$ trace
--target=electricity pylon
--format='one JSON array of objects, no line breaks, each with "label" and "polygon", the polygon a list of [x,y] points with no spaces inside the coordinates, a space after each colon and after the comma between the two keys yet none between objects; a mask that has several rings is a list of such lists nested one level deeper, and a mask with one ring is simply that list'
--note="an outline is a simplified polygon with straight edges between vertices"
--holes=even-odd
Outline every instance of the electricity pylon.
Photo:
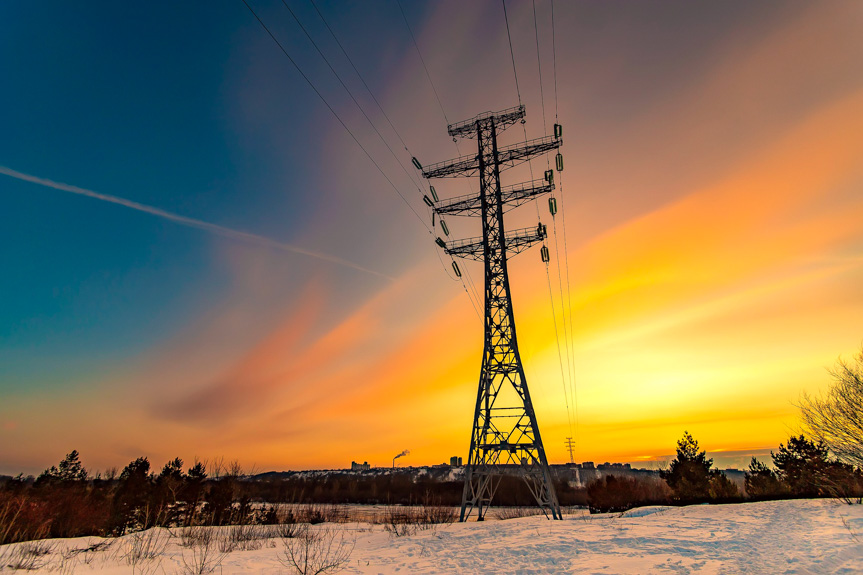
[{"label": "electricity pylon", "polygon": [[568,451],[570,458],[570,463],[574,463],[574,451],[575,445],[572,437],[567,437],[564,444]]},{"label": "electricity pylon", "polygon": [[[546,231],[544,225],[505,232],[503,215],[505,211],[553,190],[553,172],[547,171],[545,179],[501,188],[500,171],[557,148],[562,144],[560,127],[555,125],[555,135],[503,147],[498,147],[497,134],[525,117],[525,108],[522,105],[495,113],[485,113],[471,119],[448,126],[448,134],[454,138],[477,138],[478,153],[423,167],[422,174],[427,179],[455,176],[479,176],[480,184],[479,196],[469,195],[440,201],[432,190],[435,201],[425,198],[439,217],[450,215],[481,216],[483,237],[448,242],[439,237],[436,241],[451,255],[485,262],[485,290],[484,349],[460,517],[465,522],[476,509],[478,520],[482,520],[504,475],[518,476],[524,479],[541,509],[555,519],[562,519],[519,353],[507,267],[507,256],[516,254],[545,239]],[[547,247],[543,246],[543,261],[548,259]],[[441,228],[448,231],[443,222]]]}]

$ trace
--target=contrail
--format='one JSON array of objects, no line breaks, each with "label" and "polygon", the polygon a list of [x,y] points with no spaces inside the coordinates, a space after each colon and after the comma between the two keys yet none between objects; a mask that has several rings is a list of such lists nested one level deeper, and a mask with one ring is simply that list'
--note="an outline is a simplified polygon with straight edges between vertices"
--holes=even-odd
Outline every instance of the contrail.
[{"label": "contrail", "polygon": [[207,231],[228,238],[278,250],[300,254],[392,280],[393,278],[384,274],[364,267],[339,257],[306,249],[290,244],[276,241],[266,237],[251,233],[237,230],[197,219],[184,216],[154,207],[118,197],[96,192],[75,186],[46,179],[13,170],[4,166],[0,166],[0,174],[39,185],[108,202],[153,215],[182,225]]}]

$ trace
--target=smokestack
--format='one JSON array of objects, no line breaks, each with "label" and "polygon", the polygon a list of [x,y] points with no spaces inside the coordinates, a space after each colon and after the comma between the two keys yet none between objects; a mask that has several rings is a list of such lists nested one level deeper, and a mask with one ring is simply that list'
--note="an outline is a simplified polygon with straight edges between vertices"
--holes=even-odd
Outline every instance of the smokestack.
[{"label": "smokestack", "polygon": [[410,454],[410,450],[404,450],[393,458],[393,469],[395,466],[395,460],[399,458]]}]

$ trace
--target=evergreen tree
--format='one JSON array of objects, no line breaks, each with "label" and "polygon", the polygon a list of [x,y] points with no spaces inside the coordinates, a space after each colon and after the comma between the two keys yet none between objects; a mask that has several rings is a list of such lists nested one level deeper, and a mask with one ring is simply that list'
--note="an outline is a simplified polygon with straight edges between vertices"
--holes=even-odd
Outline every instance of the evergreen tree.
[{"label": "evergreen tree", "polygon": [[802,435],[789,438],[787,446],[780,443],[779,451],[771,454],[779,478],[786,486],[792,495],[800,497],[816,497],[821,494],[821,485],[829,466],[827,449],[822,442],[815,443]]},{"label": "evergreen tree", "polygon": [[753,499],[767,499],[778,496],[787,491],[785,486],[774,471],[765,464],[752,457],[748,470],[745,475],[745,489],[748,496]]},{"label": "evergreen tree", "polygon": [[204,484],[207,477],[205,462],[196,461],[194,465],[188,469],[186,476],[186,482],[184,490],[184,494],[187,504],[185,511],[185,515],[184,524],[187,526],[195,524],[199,511],[199,505],[203,502],[205,494]]},{"label": "evergreen tree", "polygon": [[88,472],[83,466],[79,459],[79,454],[77,450],[73,450],[59,463],[59,467],[52,466],[41,473],[37,480],[37,485],[41,486],[48,484],[61,483],[84,482],[88,480]]},{"label": "evergreen tree", "polygon": [[709,493],[710,499],[714,501],[721,502],[737,499],[741,496],[736,484],[729,479],[725,474],[718,470],[710,470]]},{"label": "evergreen tree", "polygon": [[817,497],[826,496],[846,498],[850,497],[859,498],[863,495],[863,473],[849,465],[829,458],[828,449],[822,441],[814,442],[801,435],[789,439],[787,447],[781,443],[778,453],[771,453],[774,463],[778,470],[778,476],[793,496],[800,497]]},{"label": "evergreen tree", "polygon": [[156,487],[156,514],[158,525],[171,526],[179,525],[180,518],[184,516],[184,511],[181,501],[183,488],[185,483],[185,477],[182,470],[183,462],[180,458],[175,458],[164,465],[163,469],[155,481]]},{"label": "evergreen tree", "polygon": [[706,501],[712,498],[728,499],[738,496],[737,488],[720,471],[711,469],[713,460],[706,457],[706,451],[699,451],[697,442],[687,431],[677,443],[677,453],[668,470],[661,471],[660,474],[674,493],[675,500],[681,503],[692,503]]},{"label": "evergreen tree", "polygon": [[153,478],[150,472],[150,463],[146,457],[140,457],[127,465],[121,473],[112,508],[111,530],[116,534],[122,534],[128,529],[145,528],[152,527],[155,523],[156,519],[152,503],[153,493]]}]

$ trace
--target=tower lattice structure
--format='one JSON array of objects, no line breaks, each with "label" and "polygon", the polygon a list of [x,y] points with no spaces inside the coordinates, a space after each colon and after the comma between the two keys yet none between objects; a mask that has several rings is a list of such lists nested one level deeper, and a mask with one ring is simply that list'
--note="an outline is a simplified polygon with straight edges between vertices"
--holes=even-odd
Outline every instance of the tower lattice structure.
[{"label": "tower lattice structure", "polygon": [[[546,178],[501,188],[500,171],[558,148],[562,145],[561,132],[557,126],[553,135],[502,147],[498,144],[498,134],[524,118],[526,109],[521,105],[500,112],[488,113],[448,126],[448,134],[454,138],[476,138],[478,153],[423,167],[422,174],[427,179],[458,176],[479,176],[479,193],[442,200],[432,201],[432,207],[438,216],[455,215],[478,216],[482,219],[482,237],[450,241],[436,239],[448,254],[484,262],[484,347],[460,517],[461,522],[467,520],[475,509],[478,521],[483,519],[503,476],[517,476],[524,480],[541,508],[555,519],[562,518],[519,352],[506,259],[546,239],[546,230],[544,225],[507,231],[504,226],[504,212],[554,190],[552,171],[546,172]],[[542,259],[547,260],[547,250],[544,246]]]}]

